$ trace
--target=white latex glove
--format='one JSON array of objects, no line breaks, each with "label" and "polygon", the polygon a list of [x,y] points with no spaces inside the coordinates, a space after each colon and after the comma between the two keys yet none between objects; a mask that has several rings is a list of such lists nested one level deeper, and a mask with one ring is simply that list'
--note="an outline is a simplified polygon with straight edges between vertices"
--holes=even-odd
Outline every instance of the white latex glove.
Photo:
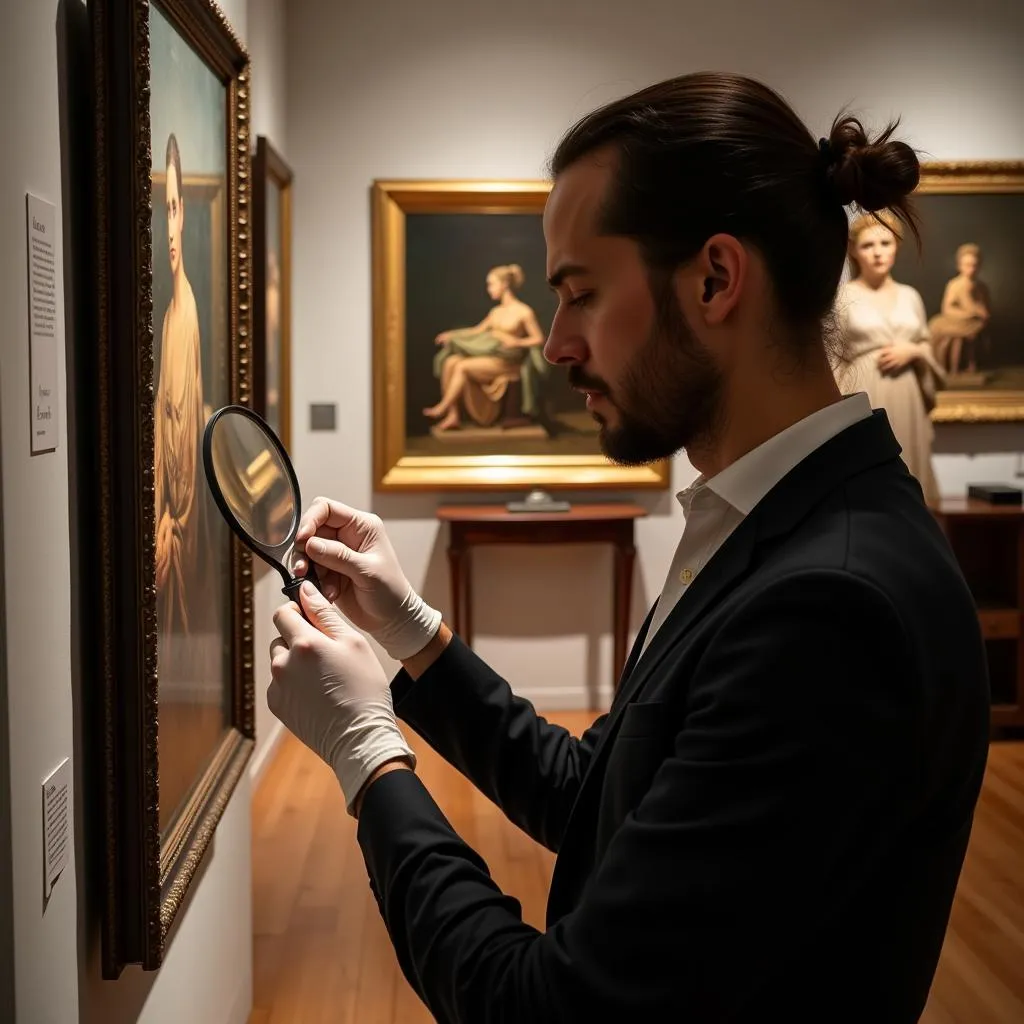
[{"label": "white latex glove", "polygon": [[297,559],[294,566],[297,575],[305,572],[307,558],[316,563],[324,595],[336,603],[346,617],[380,644],[391,658],[401,661],[410,658],[425,647],[437,632],[441,622],[441,613],[426,604],[413,589],[403,572],[379,517],[324,498],[316,498],[302,518],[296,533],[295,547],[306,555]]},{"label": "white latex glove", "polygon": [[307,582],[299,592],[309,622],[292,601],[276,609],[273,621],[280,634],[271,645],[271,682],[267,694],[269,709],[288,729],[332,767],[342,787],[349,813],[353,815],[353,803],[371,774],[385,762],[402,759],[413,769],[417,760],[397,724],[393,709],[389,683],[377,658],[363,636],[350,628],[327,599]]}]

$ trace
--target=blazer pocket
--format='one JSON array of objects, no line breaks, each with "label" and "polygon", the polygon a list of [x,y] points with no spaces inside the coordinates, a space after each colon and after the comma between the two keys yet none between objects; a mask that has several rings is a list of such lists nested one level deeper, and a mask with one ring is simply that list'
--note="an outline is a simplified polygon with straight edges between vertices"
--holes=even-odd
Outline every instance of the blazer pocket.
[{"label": "blazer pocket", "polygon": [[629,703],[623,714],[622,721],[617,738],[649,738],[657,736],[668,727],[666,703],[661,701]]}]

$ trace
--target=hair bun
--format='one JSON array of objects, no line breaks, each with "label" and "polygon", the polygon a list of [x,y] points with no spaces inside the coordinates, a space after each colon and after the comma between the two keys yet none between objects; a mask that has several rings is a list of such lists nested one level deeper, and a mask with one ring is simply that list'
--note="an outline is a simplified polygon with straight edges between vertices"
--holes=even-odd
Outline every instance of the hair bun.
[{"label": "hair bun", "polygon": [[890,140],[898,121],[891,124],[875,140],[869,140],[860,121],[851,116],[836,118],[828,140],[831,159],[830,177],[838,199],[844,206],[854,204],[869,213],[904,207],[906,198],[916,189],[920,179],[920,165],[914,150],[906,143]]}]

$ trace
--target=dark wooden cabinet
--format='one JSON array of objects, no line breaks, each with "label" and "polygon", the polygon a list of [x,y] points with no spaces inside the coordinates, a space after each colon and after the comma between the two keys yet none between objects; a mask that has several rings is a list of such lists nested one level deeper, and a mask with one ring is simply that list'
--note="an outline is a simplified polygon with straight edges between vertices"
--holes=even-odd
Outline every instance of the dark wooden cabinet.
[{"label": "dark wooden cabinet", "polygon": [[969,499],[945,499],[933,510],[952,547],[975,599],[987,649],[992,693],[992,723],[994,727],[1024,727],[1024,510],[1019,506],[999,506]]}]

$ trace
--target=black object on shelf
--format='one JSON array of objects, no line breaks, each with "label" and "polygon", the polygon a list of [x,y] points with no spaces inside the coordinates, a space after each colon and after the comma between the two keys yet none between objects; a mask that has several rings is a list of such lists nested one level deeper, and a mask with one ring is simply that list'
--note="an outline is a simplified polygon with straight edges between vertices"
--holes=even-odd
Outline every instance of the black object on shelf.
[{"label": "black object on shelf", "polygon": [[1003,484],[970,484],[968,488],[968,497],[995,505],[1022,505],[1023,491],[1019,488]]}]

